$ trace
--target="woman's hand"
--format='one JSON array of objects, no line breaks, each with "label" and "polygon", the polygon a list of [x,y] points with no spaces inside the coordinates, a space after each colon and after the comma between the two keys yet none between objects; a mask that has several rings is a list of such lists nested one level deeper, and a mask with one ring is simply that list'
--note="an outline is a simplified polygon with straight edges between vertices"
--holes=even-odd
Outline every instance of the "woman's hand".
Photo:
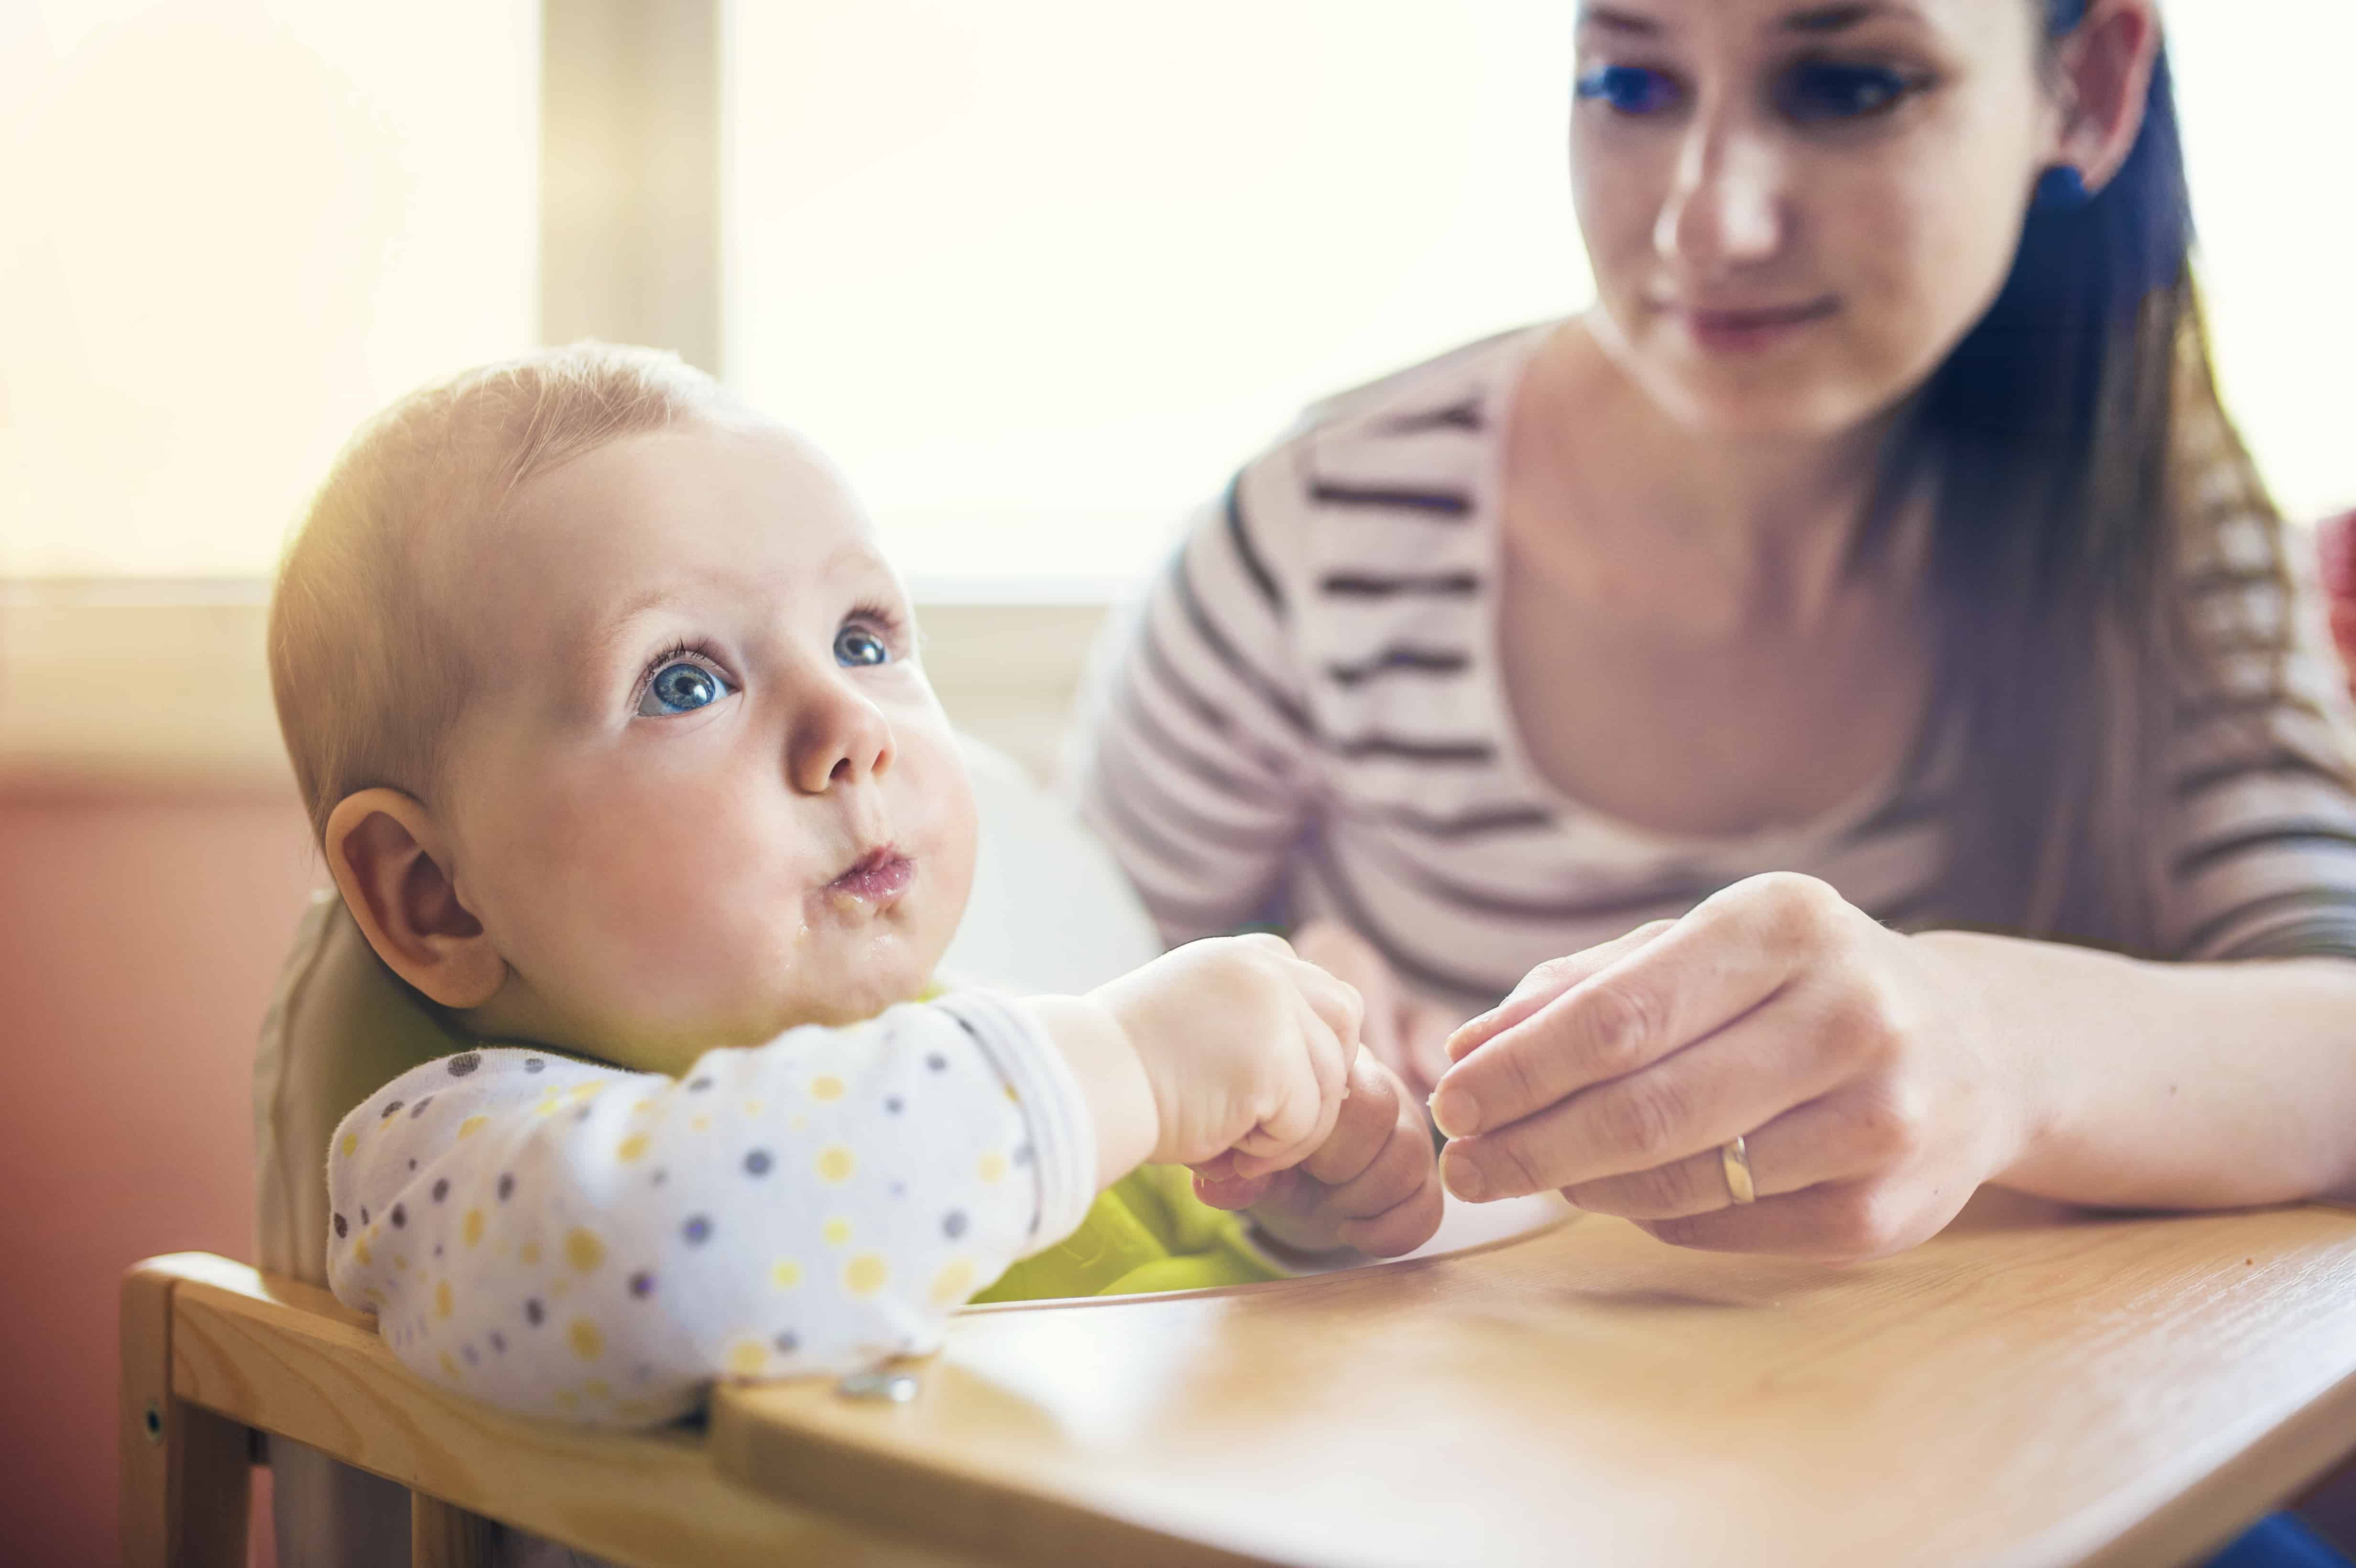
[{"label": "woman's hand", "polygon": [[[1500,1007],[1458,1030],[1432,1110],[1454,1140],[1442,1155],[1443,1179],[1460,1197],[1482,1201],[1555,1188],[1581,1208],[1629,1217],[1658,1238],[1680,1245],[1854,1261],[1902,1251],[1938,1232],[1979,1185],[2014,1160],[2026,1139],[2022,1071],[2003,1060],[1969,986],[1927,945],[1882,927],[1815,878],[1774,873],[1728,887],[1681,919],[1641,928],[1613,943],[1538,966]],[[1722,1161],[1721,1146],[1744,1136],[1757,1201],[1736,1206]]]},{"label": "woman's hand", "polygon": [[1409,993],[1398,981],[1381,955],[1355,931],[1333,920],[1318,919],[1304,923],[1291,937],[1295,952],[1356,988],[1365,1003],[1361,1039],[1365,1048],[1402,1080],[1419,1101],[1427,1096],[1451,1064],[1446,1044],[1459,1019]]}]

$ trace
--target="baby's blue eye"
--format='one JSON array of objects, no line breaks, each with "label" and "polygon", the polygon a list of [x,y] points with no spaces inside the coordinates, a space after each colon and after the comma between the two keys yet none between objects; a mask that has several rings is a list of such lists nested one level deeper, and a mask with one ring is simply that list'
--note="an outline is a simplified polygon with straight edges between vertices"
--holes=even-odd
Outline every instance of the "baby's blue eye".
[{"label": "baby's blue eye", "polygon": [[1773,94],[1778,110],[1793,122],[1803,123],[1865,118],[1887,112],[1920,88],[1921,83],[1884,67],[1817,61],[1796,65],[1777,80]]},{"label": "baby's blue eye", "polygon": [[1683,99],[1682,88],[1665,73],[1647,68],[1609,64],[1589,72],[1576,80],[1575,93],[1579,99],[1599,101],[1619,114],[1635,116],[1655,114],[1676,107]]},{"label": "baby's blue eye", "polygon": [[680,714],[705,707],[730,694],[731,688],[717,674],[702,665],[680,659],[666,665],[655,673],[637,710],[639,715],[651,717]]},{"label": "baby's blue eye", "polygon": [[843,626],[838,633],[832,648],[838,664],[849,667],[881,666],[891,661],[890,648],[876,633],[867,627],[854,624]]}]

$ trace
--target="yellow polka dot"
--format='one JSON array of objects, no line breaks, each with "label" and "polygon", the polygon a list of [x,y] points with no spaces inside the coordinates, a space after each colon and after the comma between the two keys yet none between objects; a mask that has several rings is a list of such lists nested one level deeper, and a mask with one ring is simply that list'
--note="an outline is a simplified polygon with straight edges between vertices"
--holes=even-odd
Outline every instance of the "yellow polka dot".
[{"label": "yellow polka dot", "polygon": [[601,1240],[594,1233],[584,1229],[575,1228],[567,1236],[565,1243],[566,1259],[575,1268],[585,1272],[596,1268],[605,1258],[605,1249]]},{"label": "yellow polka dot", "polygon": [[632,1162],[643,1157],[649,1145],[649,1137],[644,1134],[633,1134],[621,1141],[616,1149],[616,1157],[624,1163]]},{"label": "yellow polka dot", "polygon": [[1014,1086],[1010,1083],[1005,1086],[1004,1092],[1007,1098],[1012,1102],[1020,1104],[1020,1097]]},{"label": "yellow polka dot", "polygon": [[462,1375],[456,1363],[448,1351],[444,1350],[439,1355],[439,1364],[445,1377],[454,1382],[462,1381]]},{"label": "yellow polka dot", "polygon": [[561,1098],[559,1092],[552,1090],[545,1093],[534,1107],[534,1114],[543,1115],[552,1113],[560,1105]]},{"label": "yellow polka dot", "polygon": [[761,1115],[765,1108],[765,1102],[755,1097],[743,1102],[744,1114],[750,1117]]},{"label": "yellow polka dot", "polygon": [[820,1101],[831,1101],[841,1098],[844,1093],[844,1086],[840,1079],[831,1075],[822,1075],[813,1080],[809,1087],[809,1093],[812,1098]]},{"label": "yellow polka dot", "polygon": [[590,1398],[602,1399],[610,1397],[612,1392],[609,1384],[603,1380],[594,1379],[584,1381],[582,1392]]},{"label": "yellow polka dot", "polygon": [[569,1093],[569,1098],[576,1104],[588,1102],[597,1097],[606,1085],[597,1082],[588,1082],[574,1086]]},{"label": "yellow polka dot", "polygon": [[434,1296],[436,1317],[446,1318],[453,1314],[453,1293],[449,1282],[445,1279],[436,1283]]},{"label": "yellow polka dot", "polygon": [[960,1304],[971,1294],[974,1272],[972,1264],[966,1260],[958,1260],[945,1266],[936,1277],[931,1289],[931,1297],[936,1306],[948,1307]]},{"label": "yellow polka dot", "polygon": [[487,1123],[488,1117],[481,1114],[465,1118],[457,1127],[457,1136],[461,1138],[470,1136]]},{"label": "yellow polka dot", "polygon": [[372,1260],[371,1251],[367,1237],[363,1235],[355,1241],[352,1251],[355,1262],[361,1265],[369,1265]]},{"label": "yellow polka dot", "polygon": [[854,1296],[868,1296],[882,1288],[888,1276],[888,1267],[884,1256],[869,1252],[852,1258],[845,1269],[844,1280],[846,1288]]},{"label": "yellow polka dot", "polygon": [[579,1395],[571,1390],[558,1391],[554,1397],[559,1408],[571,1413],[577,1408],[579,1402]]},{"label": "yellow polka dot", "polygon": [[711,1125],[711,1117],[707,1115],[699,1114],[691,1119],[691,1125],[693,1130],[699,1132],[708,1131]]},{"label": "yellow polka dot", "polygon": [[354,1134],[346,1134],[340,1144],[340,1152],[346,1157],[349,1157],[357,1151],[358,1136]]},{"label": "yellow polka dot", "polygon": [[768,1349],[757,1340],[746,1339],[734,1342],[728,1353],[728,1367],[731,1373],[739,1376],[756,1376],[766,1369],[768,1360]]},{"label": "yellow polka dot", "polygon": [[635,1102],[632,1107],[632,1114],[636,1115],[648,1113],[654,1109],[656,1102],[652,1097],[644,1097]]},{"label": "yellow polka dot", "polygon": [[518,1261],[526,1265],[537,1264],[541,1256],[541,1250],[538,1243],[524,1243],[518,1249]]},{"label": "yellow polka dot", "polygon": [[790,1290],[798,1285],[801,1277],[801,1268],[798,1262],[784,1259],[773,1266],[772,1280],[779,1289]]},{"label": "yellow polka dot", "polygon": [[405,1254],[397,1254],[393,1259],[393,1265],[396,1271],[405,1272],[409,1266]]},{"label": "yellow polka dot", "polygon": [[485,1229],[485,1217],[482,1210],[476,1208],[467,1211],[462,1221],[462,1234],[465,1244],[470,1246],[479,1243]]},{"label": "yellow polka dot", "polygon": [[822,1179],[831,1183],[840,1183],[849,1179],[855,1168],[855,1158],[849,1149],[841,1146],[832,1146],[821,1151],[817,1161],[817,1172]]},{"label": "yellow polka dot", "polygon": [[567,1295],[572,1287],[572,1282],[569,1276],[559,1275],[551,1281],[548,1287],[549,1293],[552,1296],[560,1298]]},{"label": "yellow polka dot", "polygon": [[576,1356],[584,1360],[594,1360],[602,1354],[604,1344],[602,1331],[594,1322],[586,1318],[574,1318],[568,1328],[569,1343]]},{"label": "yellow polka dot", "polygon": [[1002,1154],[992,1152],[983,1156],[980,1163],[979,1169],[980,1179],[986,1182],[996,1182],[1003,1177],[1008,1168],[1006,1158]]},{"label": "yellow polka dot", "polygon": [[851,1238],[851,1228],[848,1219],[837,1218],[827,1221],[822,1232],[829,1243],[839,1245],[847,1243]]}]

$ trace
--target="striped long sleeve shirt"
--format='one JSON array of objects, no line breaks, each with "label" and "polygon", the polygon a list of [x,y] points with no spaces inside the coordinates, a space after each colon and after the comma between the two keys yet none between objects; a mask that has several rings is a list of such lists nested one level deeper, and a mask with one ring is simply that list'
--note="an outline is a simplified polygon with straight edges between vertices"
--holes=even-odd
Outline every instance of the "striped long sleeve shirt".
[{"label": "striped long sleeve shirt", "polygon": [[[1926,747],[1882,789],[1812,822],[1726,837],[1666,834],[1609,819],[1550,786],[1519,747],[1494,650],[1502,534],[1498,495],[1506,406],[1544,326],[1483,341],[1320,406],[1196,519],[1166,572],[1109,631],[1087,698],[1072,773],[1086,816],[1116,853],[1173,943],[1261,922],[1336,917],[1373,942],[1410,987],[1468,1014],[1496,1001],[1532,965],[1686,911],[1726,884],[1771,869],[1810,873],[1901,930],[1936,926],[1950,805],[1940,746]],[[2356,953],[2356,804],[2330,759],[2347,757],[2348,703],[2310,594],[2286,604],[2273,585],[2270,525],[2252,516],[2220,529],[2221,557],[2190,567],[2196,626],[2222,648],[2222,688],[2187,709],[2178,734],[2174,814],[2155,831],[2169,891],[2159,922],[2167,952],[2188,960]],[[2284,617],[2297,624],[2285,691],[2274,684]]]}]

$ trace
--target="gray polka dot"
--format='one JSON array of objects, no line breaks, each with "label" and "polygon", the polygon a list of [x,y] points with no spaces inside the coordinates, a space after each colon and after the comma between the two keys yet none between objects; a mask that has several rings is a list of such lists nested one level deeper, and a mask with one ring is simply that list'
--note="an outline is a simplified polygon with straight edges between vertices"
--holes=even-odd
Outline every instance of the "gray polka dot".
[{"label": "gray polka dot", "polygon": [[628,1279],[628,1287],[633,1297],[644,1298],[651,1295],[655,1285],[655,1277],[650,1271],[641,1270],[633,1274]]},{"label": "gray polka dot", "polygon": [[773,1167],[772,1156],[766,1149],[755,1148],[746,1153],[742,1163],[747,1174],[755,1177],[765,1176]]},{"label": "gray polka dot", "polygon": [[431,1194],[433,1200],[438,1203],[445,1200],[450,1186],[449,1180],[445,1178],[437,1179],[432,1189]]},{"label": "gray polka dot", "polygon": [[969,1218],[963,1210],[953,1210],[945,1215],[942,1223],[944,1232],[951,1241],[962,1237],[969,1226]]},{"label": "gray polka dot", "polygon": [[488,1336],[488,1341],[494,1352],[503,1354],[507,1347],[503,1334],[494,1329]]},{"label": "gray polka dot", "polygon": [[524,1304],[524,1315],[528,1322],[534,1327],[538,1327],[543,1322],[545,1314],[542,1305],[538,1298],[527,1298]]},{"label": "gray polka dot", "polygon": [[449,1058],[446,1070],[453,1077],[462,1077],[473,1073],[480,1065],[480,1053],[471,1051]]},{"label": "gray polka dot", "polygon": [[712,1086],[713,1081],[710,1075],[700,1075],[688,1083],[687,1087],[690,1092],[702,1092],[708,1090]]},{"label": "gray polka dot", "polygon": [[682,1226],[682,1236],[691,1244],[700,1244],[708,1240],[712,1229],[712,1221],[706,1216],[699,1214],[689,1218]]},{"label": "gray polka dot", "polygon": [[527,1059],[523,1064],[524,1071],[530,1073],[537,1073],[544,1070],[546,1063],[544,1060],[537,1057],[531,1057]]},{"label": "gray polka dot", "polygon": [[509,1198],[515,1187],[515,1179],[511,1173],[502,1173],[498,1179],[496,1189],[497,1196],[499,1200],[503,1201]]},{"label": "gray polka dot", "polygon": [[397,1099],[388,1103],[380,1113],[380,1119],[389,1118],[403,1108],[405,1102]]},{"label": "gray polka dot", "polygon": [[946,1071],[948,1065],[947,1058],[938,1052],[928,1054],[926,1064],[929,1070],[937,1072]]},{"label": "gray polka dot", "polygon": [[905,1107],[905,1103],[901,1096],[894,1095],[886,1098],[884,1103],[887,1114],[896,1115],[901,1114]]},{"label": "gray polka dot", "polygon": [[434,1096],[429,1094],[420,1098],[410,1110],[412,1120],[421,1116],[432,1103]]},{"label": "gray polka dot", "polygon": [[391,1224],[396,1229],[404,1228],[406,1221],[405,1205],[397,1202],[391,1211],[389,1217]]},{"label": "gray polka dot", "polygon": [[796,1353],[798,1349],[798,1336],[790,1330],[776,1334],[772,1342],[778,1353],[788,1355]]},{"label": "gray polka dot", "polygon": [[348,1236],[348,1220],[338,1211],[332,1216],[332,1223],[335,1233],[339,1239]]}]

